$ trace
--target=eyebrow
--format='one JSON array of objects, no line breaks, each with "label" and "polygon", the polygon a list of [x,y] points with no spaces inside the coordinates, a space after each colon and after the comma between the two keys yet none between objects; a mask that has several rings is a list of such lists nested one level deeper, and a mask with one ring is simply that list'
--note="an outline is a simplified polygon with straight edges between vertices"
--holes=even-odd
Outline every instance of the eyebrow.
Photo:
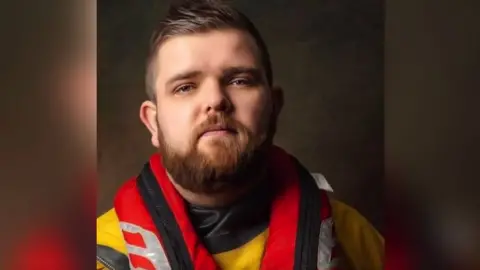
[{"label": "eyebrow", "polygon": [[234,75],[243,74],[248,74],[253,76],[257,80],[262,78],[262,73],[260,69],[259,68],[251,67],[230,67],[223,71],[223,77],[233,77]]},{"label": "eyebrow", "polygon": [[180,73],[167,80],[166,85],[168,86],[172,84],[177,81],[189,79],[199,76],[201,73],[201,72],[197,70],[192,70],[194,71],[189,71]]}]

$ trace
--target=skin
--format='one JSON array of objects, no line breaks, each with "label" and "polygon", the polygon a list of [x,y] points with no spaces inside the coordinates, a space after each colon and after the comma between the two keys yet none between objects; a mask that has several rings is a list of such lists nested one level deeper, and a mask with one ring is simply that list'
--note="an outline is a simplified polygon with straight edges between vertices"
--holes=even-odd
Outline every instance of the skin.
[{"label": "skin", "polygon": [[[159,49],[156,60],[156,78],[155,82],[156,100],[143,102],[140,108],[140,118],[151,134],[151,142],[156,148],[167,147],[178,156],[186,156],[194,150],[208,163],[218,167],[225,166],[234,159],[223,158],[229,155],[228,146],[244,151],[249,139],[263,140],[267,139],[271,121],[276,121],[281,108],[282,100],[281,88],[268,86],[264,70],[259,59],[258,49],[249,33],[233,29],[226,29],[173,37],[164,42]],[[249,187],[226,190],[212,194],[199,193],[182,187],[176,183],[175,179],[171,179],[180,194],[188,201],[197,205],[210,206],[225,205],[241,196]],[[242,136],[243,132],[223,130],[197,134],[209,119],[218,116],[226,117],[250,134],[252,137]]]}]

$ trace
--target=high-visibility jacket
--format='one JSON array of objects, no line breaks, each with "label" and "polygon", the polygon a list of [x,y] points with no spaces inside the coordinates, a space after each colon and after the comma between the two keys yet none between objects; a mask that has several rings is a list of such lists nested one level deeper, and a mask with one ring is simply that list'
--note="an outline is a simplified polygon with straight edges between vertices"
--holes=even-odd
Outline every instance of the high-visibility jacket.
[{"label": "high-visibility jacket", "polygon": [[329,197],[325,191],[317,188],[326,185],[318,180],[316,186],[314,179],[295,161],[279,148],[275,148],[269,162],[274,181],[271,185],[278,185],[278,196],[273,200],[269,226],[250,237],[247,242],[233,248],[212,254],[203,246],[186,214],[184,202],[167,178],[158,155],[154,155],[139,177],[128,181],[120,190],[116,197],[115,207],[97,219],[97,269],[179,269],[321,269],[382,270],[384,247],[383,239],[379,234],[357,211],[342,203]]}]

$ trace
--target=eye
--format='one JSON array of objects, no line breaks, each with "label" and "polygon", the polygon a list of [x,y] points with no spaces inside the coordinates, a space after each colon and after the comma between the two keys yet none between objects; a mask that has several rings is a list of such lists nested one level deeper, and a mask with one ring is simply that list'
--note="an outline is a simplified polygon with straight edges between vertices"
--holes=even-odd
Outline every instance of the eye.
[{"label": "eye", "polygon": [[231,86],[232,85],[239,86],[248,86],[252,85],[252,84],[251,80],[250,80],[246,78],[236,78],[230,81]]},{"label": "eye", "polygon": [[174,89],[174,93],[177,94],[184,94],[190,92],[194,89],[194,85],[192,84],[186,84],[182,85]]}]

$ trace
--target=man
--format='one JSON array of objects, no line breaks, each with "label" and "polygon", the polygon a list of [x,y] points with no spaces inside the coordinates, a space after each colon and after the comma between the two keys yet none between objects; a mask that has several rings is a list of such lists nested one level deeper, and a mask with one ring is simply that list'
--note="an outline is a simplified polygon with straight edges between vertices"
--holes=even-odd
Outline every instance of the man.
[{"label": "man", "polygon": [[149,99],[140,106],[140,118],[151,134],[151,141],[160,153],[152,156],[138,176],[127,181],[117,193],[113,209],[97,219],[97,269],[281,269],[351,269],[378,270],[382,269],[383,239],[368,222],[353,209],[329,197],[326,191],[318,188],[313,177],[297,160],[272,143],[277,119],[282,107],[283,97],[281,89],[273,85],[273,75],[267,48],[256,28],[242,13],[218,1],[188,1],[171,7],[154,38],[147,67],[147,91]]}]

